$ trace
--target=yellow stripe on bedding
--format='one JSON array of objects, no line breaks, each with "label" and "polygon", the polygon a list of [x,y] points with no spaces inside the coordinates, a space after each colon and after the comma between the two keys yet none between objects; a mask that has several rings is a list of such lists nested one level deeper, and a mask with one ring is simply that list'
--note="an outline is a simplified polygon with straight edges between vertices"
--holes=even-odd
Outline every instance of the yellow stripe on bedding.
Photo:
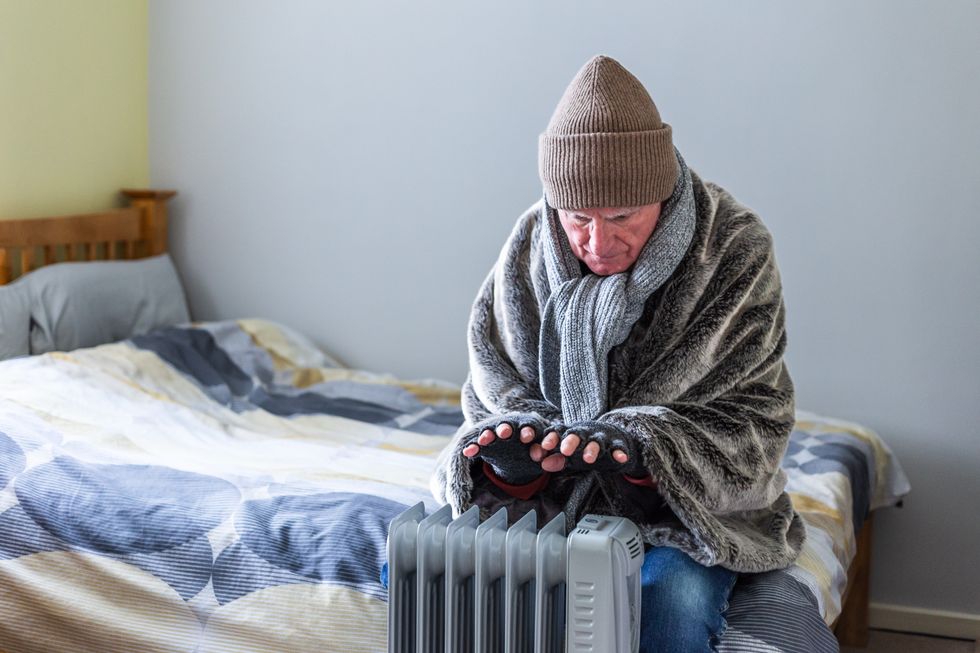
[{"label": "yellow stripe on bedding", "polygon": [[279,653],[283,651],[294,653],[352,653],[383,652],[386,647],[387,604],[349,588],[326,584],[313,585],[304,583],[272,587],[252,592],[216,609],[207,622],[200,653]]},{"label": "yellow stripe on bedding", "polygon": [[806,418],[797,420],[795,428],[799,430],[814,434],[840,434],[851,435],[869,445],[873,450],[877,487],[870,489],[872,493],[872,509],[880,499],[880,495],[885,487],[884,478],[890,458],[890,454],[885,448],[884,443],[880,436],[872,430],[855,423],[828,417],[815,416],[811,419]]},{"label": "yellow stripe on bedding", "polygon": [[833,541],[834,553],[840,560],[844,560],[850,537],[849,530],[847,527],[845,518],[841,511],[811,496],[795,492],[788,492],[795,509],[807,523],[824,531]]},{"label": "yellow stripe on bedding", "polygon": [[[251,337],[252,341],[269,354],[277,371],[310,366],[312,361],[322,359],[325,354],[314,347],[313,343],[298,342],[285,331],[283,326],[267,320],[253,318],[236,320],[236,324]],[[298,333],[296,337],[304,337]]]},{"label": "yellow stripe on bedding", "polygon": [[839,612],[839,605],[835,597],[836,593],[831,590],[835,582],[825,564],[810,548],[805,545],[794,564],[810,574],[816,582],[817,587],[822,597],[822,603],[829,612]]},{"label": "yellow stripe on bedding", "polygon": [[128,653],[134,651],[149,653],[192,652],[200,635],[201,624],[189,605],[168,585],[153,575],[132,565],[104,556],[73,551],[59,551],[32,554],[0,562],[0,640],[6,653],[41,651],[48,653],[73,653],[89,651]]},{"label": "yellow stripe on bedding", "polygon": [[843,525],[843,517],[840,511],[811,496],[797,492],[788,492],[794,507],[799,513],[820,513],[832,518],[836,522],[840,525]]},{"label": "yellow stripe on bedding", "polygon": [[372,373],[367,371],[348,368],[297,368],[294,372],[291,383],[296,387],[303,388],[323,382],[336,381],[350,381],[358,383],[399,386],[411,393],[421,402],[432,405],[456,406],[460,405],[460,388],[447,383],[435,381],[401,380],[391,375]]},{"label": "yellow stripe on bedding", "polygon": [[235,321],[242,330],[249,334],[255,344],[267,352],[271,358],[276,371],[292,371],[291,384],[298,388],[305,388],[324,381],[347,380],[364,383],[397,385],[411,393],[420,401],[427,404],[456,406],[460,404],[460,386],[437,380],[402,380],[388,374],[381,374],[344,367],[313,367],[309,365],[309,360],[320,357],[321,352],[311,350],[312,346],[295,342],[283,329],[281,325],[261,319],[242,319]]}]

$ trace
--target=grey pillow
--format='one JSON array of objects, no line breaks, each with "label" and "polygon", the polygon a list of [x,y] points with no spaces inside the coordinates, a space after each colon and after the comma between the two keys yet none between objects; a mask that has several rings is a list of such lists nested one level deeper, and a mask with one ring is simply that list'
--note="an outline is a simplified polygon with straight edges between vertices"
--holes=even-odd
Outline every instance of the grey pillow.
[{"label": "grey pillow", "polygon": [[45,266],[22,278],[30,293],[32,322],[29,338],[30,354],[38,354],[58,350],[63,351],[109,343],[147,332],[155,328],[189,322],[189,316],[184,293],[170,256],[166,253],[150,258],[122,261],[66,262]]},{"label": "grey pillow", "polygon": [[30,298],[26,285],[19,279],[14,282],[0,287],[0,361],[29,354],[30,310],[31,305]]}]

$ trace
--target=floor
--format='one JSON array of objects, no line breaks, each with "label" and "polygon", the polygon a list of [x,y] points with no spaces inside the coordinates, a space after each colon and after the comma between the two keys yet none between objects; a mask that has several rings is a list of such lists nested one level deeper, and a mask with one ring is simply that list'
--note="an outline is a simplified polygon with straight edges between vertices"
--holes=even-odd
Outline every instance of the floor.
[{"label": "floor", "polygon": [[890,631],[871,629],[869,635],[869,645],[865,648],[841,647],[841,653],[980,653],[980,641],[947,638],[908,634]]}]

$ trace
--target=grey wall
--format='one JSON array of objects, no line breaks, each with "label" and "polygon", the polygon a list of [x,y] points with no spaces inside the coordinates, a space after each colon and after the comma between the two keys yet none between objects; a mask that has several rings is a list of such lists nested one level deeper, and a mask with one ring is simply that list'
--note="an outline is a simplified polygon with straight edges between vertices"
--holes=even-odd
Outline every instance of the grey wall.
[{"label": "grey wall", "polygon": [[862,422],[882,433],[906,465],[914,489],[903,509],[881,511],[877,520],[872,596],[875,601],[980,614],[980,370],[980,127],[980,57],[977,42],[980,8],[977,2],[912,3],[886,0],[852,3],[603,2],[571,9],[567,2],[459,2],[424,0],[409,3],[210,0],[152,0],[150,4],[150,142],[152,182],[181,191],[174,205],[172,247],[197,319],[265,316],[298,328],[352,366],[461,381],[466,371],[465,326],[471,301],[518,214],[537,199],[536,140],[568,80],[593,53],[615,56],[647,85],[689,165],[757,210],[774,234],[788,308],[789,362],[802,408]]}]

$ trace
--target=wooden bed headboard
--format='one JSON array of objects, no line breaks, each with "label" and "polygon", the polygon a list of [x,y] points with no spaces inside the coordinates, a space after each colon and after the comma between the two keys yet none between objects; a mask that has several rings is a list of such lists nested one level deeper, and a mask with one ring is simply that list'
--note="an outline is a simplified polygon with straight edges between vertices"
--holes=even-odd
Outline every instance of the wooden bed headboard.
[{"label": "wooden bed headboard", "polygon": [[88,214],[8,220],[0,220],[0,285],[6,284],[19,276],[44,265],[62,261],[79,261],[133,259],[157,255],[167,251],[167,201],[177,193],[172,190],[124,189],[120,193],[129,200],[129,207]]}]

